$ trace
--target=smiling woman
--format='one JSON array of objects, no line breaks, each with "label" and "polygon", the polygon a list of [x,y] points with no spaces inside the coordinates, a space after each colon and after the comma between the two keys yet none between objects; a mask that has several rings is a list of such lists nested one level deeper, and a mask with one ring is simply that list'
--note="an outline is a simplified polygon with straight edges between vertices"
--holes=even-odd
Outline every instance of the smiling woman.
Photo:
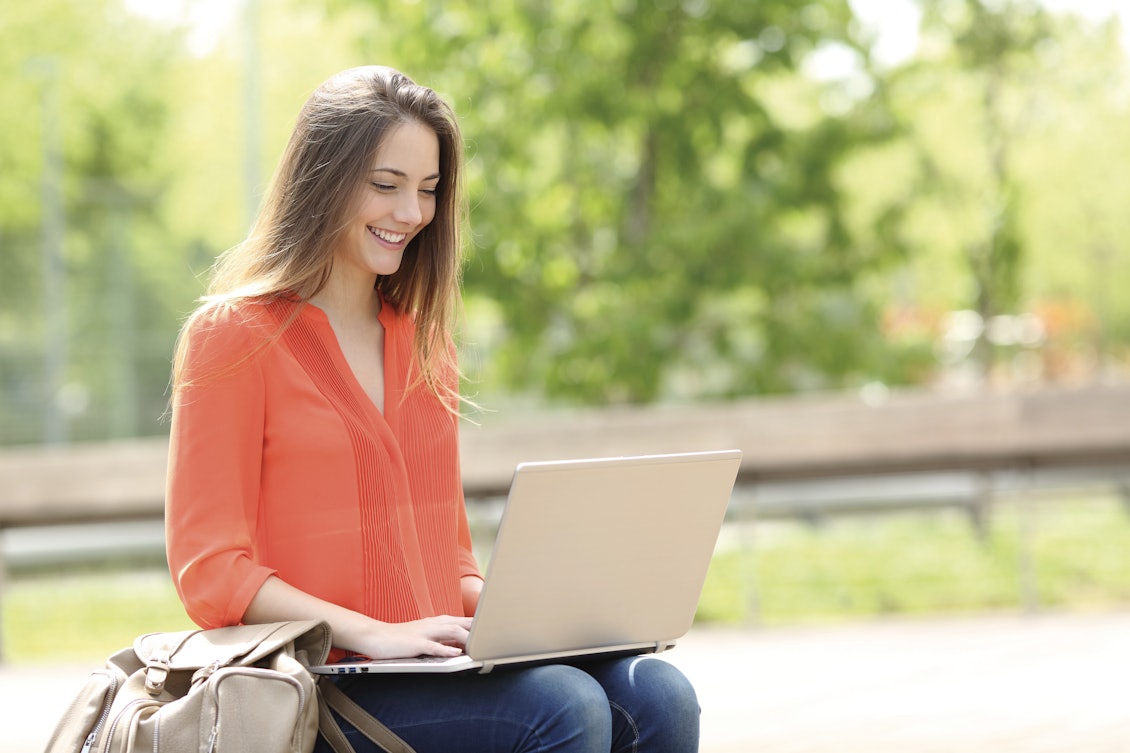
[{"label": "smiling woman", "polygon": [[436,213],[436,193],[439,180],[439,144],[436,132],[418,122],[409,121],[392,130],[376,153],[368,187],[361,191],[355,215],[334,249],[333,262],[323,288],[309,298],[309,302],[322,310],[330,321],[345,359],[374,404],[383,412],[385,387],[383,371],[384,328],[379,319],[382,303],[372,281],[398,273],[405,251],[420,231],[432,222]]},{"label": "smiling woman", "polygon": [[[420,230],[432,221],[436,210],[436,190],[440,178],[438,140],[435,133],[425,126],[411,121],[395,129],[378,150],[370,176],[370,188],[362,193],[352,233],[356,237],[344,239],[326,289],[338,294],[345,293],[337,287],[343,283],[342,276],[355,269],[361,275],[361,289],[365,295],[371,294],[371,275],[390,275],[398,271],[404,250]],[[316,303],[328,302],[323,295]]]},{"label": "smiling woman", "polygon": [[[463,155],[460,129],[451,107],[433,92],[387,67],[371,66],[346,70],[317,87],[302,110],[251,234],[217,261],[208,295],[185,325],[176,352],[166,511],[167,562],[188,615],[204,628],[314,618],[332,626],[336,660],[354,653],[379,659],[459,655],[466,642],[482,585],[464,505],[458,442],[459,379],[451,327],[460,298]],[[689,682],[668,662],[632,657],[592,662],[584,666],[546,665],[461,682],[412,676],[366,677],[341,689],[420,752],[476,750],[487,740],[500,750],[690,752],[698,745],[698,703]]]}]

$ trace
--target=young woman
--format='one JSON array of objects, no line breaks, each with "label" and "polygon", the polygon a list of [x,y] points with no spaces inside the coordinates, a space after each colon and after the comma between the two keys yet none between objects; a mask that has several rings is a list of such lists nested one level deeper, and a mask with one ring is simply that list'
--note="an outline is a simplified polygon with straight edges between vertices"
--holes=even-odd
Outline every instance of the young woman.
[{"label": "young woman", "polygon": [[[371,66],[341,72],[316,89],[303,109],[250,237],[218,259],[208,295],[186,323],[176,348],[167,513],[168,559],[176,586],[191,618],[203,627],[297,619],[324,619],[333,629],[336,656],[351,652],[378,658],[458,655],[465,643],[482,585],[466,521],[458,454],[458,375],[450,329],[460,301],[462,140],[453,111],[433,91],[388,68]],[[396,675],[347,678],[340,687],[421,753],[471,751],[696,751],[699,710],[693,689],[678,671],[659,659],[633,658],[454,677]]]}]

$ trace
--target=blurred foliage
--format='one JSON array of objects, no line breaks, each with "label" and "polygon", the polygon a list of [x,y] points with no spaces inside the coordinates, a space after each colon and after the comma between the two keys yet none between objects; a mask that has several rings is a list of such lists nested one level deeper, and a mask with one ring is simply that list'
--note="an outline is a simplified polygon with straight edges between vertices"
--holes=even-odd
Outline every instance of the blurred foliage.
[{"label": "blurred foliage", "polygon": [[[1116,25],[1048,12],[1028,0],[923,2],[919,51],[895,64],[873,59],[874,32],[845,0],[739,2],[522,0],[494,3],[370,0],[251,0],[223,6],[229,15],[213,39],[125,0],[44,0],[0,10],[0,130],[0,443],[41,441],[45,414],[61,410],[73,439],[160,433],[172,341],[216,254],[240,240],[302,102],[316,84],[341,67],[376,62],[392,65],[445,93],[460,114],[468,144],[473,240],[467,271],[466,366],[490,405],[507,393],[591,404],[728,398],[777,392],[933,383],[966,365],[992,381],[1070,380],[1113,371],[1128,360],[1130,303],[1116,293],[1130,274],[1128,185],[1117,168],[1130,154],[1130,80]],[[988,327],[956,345],[946,339],[949,312],[971,308],[986,322],[1005,314],[1035,314],[1043,326],[1040,337],[1024,343],[992,341]],[[54,214],[63,217],[64,303],[47,312],[43,251]],[[46,382],[48,355],[60,350],[67,361],[60,383]],[[53,188],[49,166],[54,132],[62,155],[61,181]]]},{"label": "blurred foliage", "polygon": [[874,369],[875,308],[852,290],[857,275],[883,262],[885,247],[862,245],[847,231],[836,168],[850,153],[893,134],[892,122],[864,100],[839,117],[820,116],[817,88],[799,77],[800,62],[822,43],[852,44],[846,2],[813,2],[798,13],[794,3],[613,3],[597,14],[590,3],[519,2],[498,4],[359,2],[375,11],[362,49],[452,93],[472,141],[475,253],[466,278],[469,295],[487,298],[498,310],[496,373],[509,385],[591,403],[651,401],[674,393],[702,397],[785,391],[807,378],[820,387]]},{"label": "blurred foliage", "polygon": [[[0,58],[6,74],[0,82],[0,96],[6,104],[0,114],[0,252],[3,264],[0,280],[0,413],[5,440],[34,439],[17,428],[37,417],[51,397],[70,404],[75,434],[133,435],[142,429],[133,418],[139,410],[154,411],[162,402],[161,392],[142,394],[134,386],[160,384],[168,370],[168,357],[147,344],[167,341],[176,324],[175,310],[168,307],[169,295],[180,295],[181,286],[169,287],[160,241],[165,235],[161,199],[177,168],[162,147],[170,100],[166,84],[176,58],[176,42],[104,0],[83,3],[47,0],[37,3],[5,6],[0,27]],[[40,275],[44,212],[49,190],[46,166],[52,133],[56,133],[63,163],[57,184],[64,263],[61,304],[64,308],[68,380],[65,394],[48,395],[40,364],[50,341]],[[106,409],[114,396],[119,410]]]}]

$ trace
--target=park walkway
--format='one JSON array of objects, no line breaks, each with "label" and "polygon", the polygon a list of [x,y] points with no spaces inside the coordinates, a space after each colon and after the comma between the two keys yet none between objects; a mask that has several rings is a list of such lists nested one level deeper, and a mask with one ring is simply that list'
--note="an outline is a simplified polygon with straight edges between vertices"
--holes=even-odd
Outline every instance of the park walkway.
[{"label": "park walkway", "polygon": [[[696,628],[666,657],[694,680],[704,707],[702,753],[1127,753],[1130,749],[1130,610],[1089,614],[1021,616],[1010,615],[888,621],[827,627],[763,629]],[[42,750],[50,728],[91,667],[34,668],[17,666],[0,668],[0,753],[36,753]]]},{"label": "park walkway", "polygon": [[699,630],[668,656],[697,683],[703,707],[703,753],[1079,753],[1130,753],[1130,611],[1086,615],[1007,616],[896,621],[823,628],[765,630],[756,632]]}]

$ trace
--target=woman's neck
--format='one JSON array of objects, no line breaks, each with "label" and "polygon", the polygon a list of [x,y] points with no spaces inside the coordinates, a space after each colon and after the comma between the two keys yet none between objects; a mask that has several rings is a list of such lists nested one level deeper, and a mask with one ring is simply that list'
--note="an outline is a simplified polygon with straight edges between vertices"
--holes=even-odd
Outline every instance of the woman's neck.
[{"label": "woman's neck", "polygon": [[376,278],[345,280],[338,276],[331,275],[325,286],[320,291],[310,298],[310,302],[327,312],[332,318],[344,323],[373,321],[381,311],[381,300],[375,286]]}]

